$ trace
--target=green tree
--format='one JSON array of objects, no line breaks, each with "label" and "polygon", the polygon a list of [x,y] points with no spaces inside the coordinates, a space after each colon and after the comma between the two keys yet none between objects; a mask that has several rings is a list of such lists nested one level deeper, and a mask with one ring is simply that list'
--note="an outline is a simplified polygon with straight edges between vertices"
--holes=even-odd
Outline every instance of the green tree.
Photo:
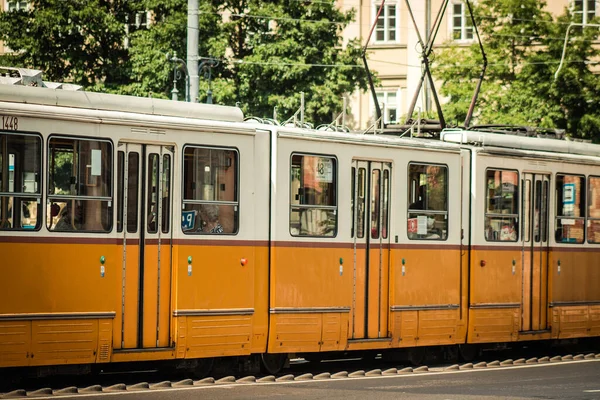
[{"label": "green tree", "polygon": [[4,41],[14,52],[4,56],[2,62],[15,66],[32,67],[42,69],[46,80],[69,81],[86,86],[104,82],[119,83],[128,80],[128,55],[123,46],[125,16],[131,12],[131,7],[136,3],[123,0],[32,0],[29,10],[0,12],[0,40]]},{"label": "green tree", "polygon": [[[479,97],[473,122],[477,124],[505,124],[524,125],[566,129],[570,136],[600,139],[597,135],[599,124],[598,99],[593,95],[599,84],[598,77],[590,71],[589,63],[597,54],[592,41],[598,32],[591,28],[571,30],[573,38],[569,46],[567,61],[558,79],[553,79],[562,52],[563,40],[567,27],[573,19],[568,10],[556,21],[544,10],[545,2],[540,0],[481,0],[474,10],[489,64]],[[467,47],[451,46],[437,55],[434,70],[442,80],[442,93],[451,100],[443,107],[448,120],[460,125],[464,120],[481,68],[482,60],[478,44]]]},{"label": "green tree", "polygon": [[331,122],[333,117],[342,110],[343,96],[352,92],[358,87],[366,90],[366,77],[360,61],[361,48],[356,40],[342,45],[341,30],[354,18],[354,11],[343,12],[336,8],[335,2],[322,1],[306,2],[294,0],[264,2],[257,0],[236,0],[221,4],[219,11],[232,16],[223,25],[223,34],[232,53],[222,64],[213,90],[217,101],[226,103],[239,102],[246,113],[262,117],[272,116],[275,106],[281,119],[289,118],[300,105],[300,91],[305,93],[305,119],[316,124]]}]

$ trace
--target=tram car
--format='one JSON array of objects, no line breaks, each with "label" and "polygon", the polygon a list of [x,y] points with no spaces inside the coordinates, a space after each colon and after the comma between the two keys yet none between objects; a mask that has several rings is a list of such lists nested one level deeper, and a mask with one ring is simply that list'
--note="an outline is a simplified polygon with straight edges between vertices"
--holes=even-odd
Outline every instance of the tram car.
[{"label": "tram car", "polygon": [[278,372],[291,354],[303,354],[309,359],[343,352],[405,354],[414,360],[425,348],[459,350],[465,357],[476,348],[536,341],[552,342],[600,337],[600,146],[553,139],[534,138],[463,129],[445,130],[439,140],[381,135],[329,132],[246,122],[239,108],[53,89],[0,85],[0,371],[24,366],[51,372],[88,370],[94,365],[105,368],[114,363],[163,363],[196,371],[207,371],[215,359],[259,359],[267,372]]}]

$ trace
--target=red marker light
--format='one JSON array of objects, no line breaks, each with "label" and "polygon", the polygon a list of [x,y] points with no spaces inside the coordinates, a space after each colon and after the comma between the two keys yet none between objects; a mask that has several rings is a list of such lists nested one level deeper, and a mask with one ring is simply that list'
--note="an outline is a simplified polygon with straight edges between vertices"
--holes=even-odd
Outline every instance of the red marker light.
[{"label": "red marker light", "polygon": [[247,259],[243,258],[241,260],[241,265],[244,266],[247,264]]},{"label": "red marker light", "polygon": [[487,266],[486,265],[486,261],[485,260],[481,260],[480,262],[480,266],[483,267]]}]

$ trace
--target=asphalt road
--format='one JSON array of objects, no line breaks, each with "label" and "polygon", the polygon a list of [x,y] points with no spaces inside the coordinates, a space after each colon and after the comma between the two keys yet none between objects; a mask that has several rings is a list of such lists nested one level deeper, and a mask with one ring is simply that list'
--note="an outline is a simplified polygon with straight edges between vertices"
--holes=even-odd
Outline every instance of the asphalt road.
[{"label": "asphalt road", "polygon": [[338,400],[353,400],[422,399],[426,400],[467,399],[483,399],[487,400],[502,399],[600,399],[600,359],[592,360],[542,364],[531,366],[492,368],[451,372],[441,372],[415,373],[404,375],[345,379],[339,380],[299,381],[282,383],[242,384],[199,386],[153,391],[118,393],[105,393],[98,395],[76,395],[72,397],[60,396],[60,398],[113,399],[189,400],[194,399],[211,400],[266,399],[307,400],[317,399]]}]

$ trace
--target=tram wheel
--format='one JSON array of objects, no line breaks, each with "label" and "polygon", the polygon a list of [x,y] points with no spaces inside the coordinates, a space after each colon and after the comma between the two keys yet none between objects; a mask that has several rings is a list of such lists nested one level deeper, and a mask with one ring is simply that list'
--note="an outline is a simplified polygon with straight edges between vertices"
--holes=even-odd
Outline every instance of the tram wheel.
[{"label": "tram wheel", "polygon": [[466,362],[472,361],[475,359],[479,352],[477,346],[469,344],[460,344],[459,347],[459,352],[460,358],[464,361],[468,361]]},{"label": "tram wheel", "polygon": [[408,349],[408,360],[413,366],[417,366],[423,364],[426,354],[425,348],[421,347],[417,347],[413,348]]},{"label": "tram wheel", "polygon": [[288,359],[287,353],[278,354],[267,353],[263,353],[265,354],[261,354],[261,369],[266,373],[273,374],[278,374],[284,368],[285,364]]},{"label": "tram wheel", "polygon": [[188,372],[193,379],[200,379],[204,378],[208,376],[212,370],[214,365],[214,358],[203,358],[195,360],[194,365],[188,369]]}]

